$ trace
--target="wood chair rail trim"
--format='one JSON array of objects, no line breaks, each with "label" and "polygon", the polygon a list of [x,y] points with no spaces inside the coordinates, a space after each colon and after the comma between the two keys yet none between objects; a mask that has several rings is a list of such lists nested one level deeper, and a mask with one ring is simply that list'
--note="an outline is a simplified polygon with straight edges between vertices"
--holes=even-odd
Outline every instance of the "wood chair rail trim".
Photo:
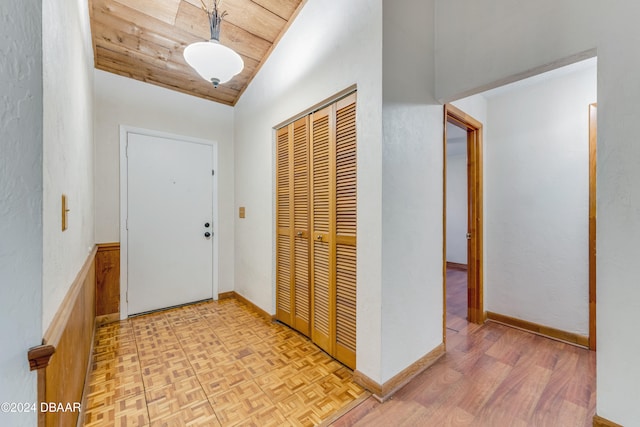
[{"label": "wood chair rail trim", "polygon": [[75,279],[57,311],[49,327],[44,335],[42,344],[50,345],[57,347],[68,321],[79,293],[81,291],[87,276],[93,264],[97,250],[97,246],[94,246],[78,274]]},{"label": "wood chair rail trim", "polygon": [[48,366],[51,356],[55,353],[56,349],[53,345],[41,345],[32,347],[28,351],[28,358],[30,366],[30,370],[32,371],[45,368]]}]

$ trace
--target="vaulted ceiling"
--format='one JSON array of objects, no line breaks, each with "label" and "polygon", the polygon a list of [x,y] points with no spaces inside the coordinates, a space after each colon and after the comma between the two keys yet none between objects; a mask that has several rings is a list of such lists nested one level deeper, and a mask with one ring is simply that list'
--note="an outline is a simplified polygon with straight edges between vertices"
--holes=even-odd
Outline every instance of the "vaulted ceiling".
[{"label": "vaulted ceiling", "polygon": [[[216,88],[210,83],[201,78],[183,59],[183,49],[191,43],[210,39],[209,24],[200,0],[89,0],[92,35],[96,68],[228,105],[234,105],[269,55],[303,5],[305,0],[221,0],[219,10],[228,12],[221,26],[220,42],[234,50],[242,56],[245,64],[244,70],[230,81]],[[205,4],[210,5],[211,0],[204,0]]]}]

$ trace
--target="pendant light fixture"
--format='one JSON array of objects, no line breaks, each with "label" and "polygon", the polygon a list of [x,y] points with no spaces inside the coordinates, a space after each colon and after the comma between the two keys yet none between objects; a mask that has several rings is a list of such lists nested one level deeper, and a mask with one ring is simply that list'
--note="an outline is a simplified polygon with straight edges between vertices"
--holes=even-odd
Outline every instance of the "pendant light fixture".
[{"label": "pendant light fixture", "polygon": [[193,43],[186,47],[183,54],[186,61],[204,79],[212,83],[215,88],[224,83],[230,80],[236,75],[241,72],[244,67],[244,63],[241,57],[233,50],[221,44],[219,40],[221,21],[227,13],[226,11],[221,13],[218,11],[220,0],[212,0],[211,4],[211,8],[207,8],[203,0],[201,0],[203,9],[207,14],[210,26],[211,38],[209,41],[199,42]]}]

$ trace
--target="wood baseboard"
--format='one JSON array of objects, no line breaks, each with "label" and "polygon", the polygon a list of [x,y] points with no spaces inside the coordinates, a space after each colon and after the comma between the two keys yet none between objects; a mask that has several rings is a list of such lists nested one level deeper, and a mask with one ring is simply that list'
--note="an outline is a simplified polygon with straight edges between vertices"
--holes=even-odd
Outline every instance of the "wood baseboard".
[{"label": "wood baseboard", "polygon": [[488,320],[527,331],[543,336],[570,344],[586,348],[589,348],[589,337],[542,325],[535,323],[488,311],[486,314]]},{"label": "wood baseboard", "polygon": [[393,394],[404,386],[417,376],[436,362],[439,358],[445,354],[445,350],[444,343],[440,345],[405,369],[385,383],[381,385],[371,379],[361,372],[356,370],[354,373],[354,381],[372,393],[375,399],[382,403],[389,399]]},{"label": "wood baseboard", "polygon": [[230,292],[219,293],[218,296],[218,300],[221,300],[233,298],[235,297],[235,293],[234,291],[230,291]]},{"label": "wood baseboard", "polygon": [[447,260],[446,265],[447,269],[452,269],[456,270],[467,271],[468,269],[468,265],[459,263],[449,262]]},{"label": "wood baseboard", "polygon": [[233,297],[247,305],[252,309],[255,311],[268,321],[272,321],[274,320],[274,316],[268,313],[243,296],[237,292],[233,291]]},{"label": "wood baseboard", "polygon": [[[97,247],[94,247],[64,298],[43,338],[42,345],[31,350],[28,354],[30,365],[38,370],[38,408],[42,402],[60,402],[73,404],[81,402],[86,378],[89,370],[95,324],[96,257]],[[38,412],[38,426],[60,425],[69,426],[76,425],[79,412]],[[38,356],[45,356],[49,353],[48,364],[41,363],[43,358],[34,359]],[[39,347],[43,351],[36,351]]]},{"label": "wood baseboard", "polygon": [[96,326],[100,326],[105,324],[112,323],[120,321],[120,318],[119,313],[115,313],[111,314],[98,316],[96,316]]},{"label": "wood baseboard", "polygon": [[593,427],[623,427],[623,426],[614,422],[608,420],[597,415],[595,415],[593,419]]},{"label": "wood baseboard", "polygon": [[93,360],[94,356],[94,348],[93,344],[95,341],[95,333],[97,329],[101,324],[98,321],[98,317],[96,317],[94,323],[93,330],[91,336],[91,344],[87,362],[86,370],[83,389],[81,401],[81,408],[77,418],[76,427],[83,427],[85,423],[85,417],[87,405],[87,401],[88,397],[90,391],[88,386],[90,383],[90,379],[92,371]]}]

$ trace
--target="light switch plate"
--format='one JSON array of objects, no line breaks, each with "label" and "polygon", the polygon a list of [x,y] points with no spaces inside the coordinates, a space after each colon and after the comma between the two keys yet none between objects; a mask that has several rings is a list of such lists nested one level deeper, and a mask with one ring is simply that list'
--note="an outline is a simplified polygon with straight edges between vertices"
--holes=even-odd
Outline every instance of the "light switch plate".
[{"label": "light switch plate", "polygon": [[245,218],[245,207],[239,207],[239,218]]}]

